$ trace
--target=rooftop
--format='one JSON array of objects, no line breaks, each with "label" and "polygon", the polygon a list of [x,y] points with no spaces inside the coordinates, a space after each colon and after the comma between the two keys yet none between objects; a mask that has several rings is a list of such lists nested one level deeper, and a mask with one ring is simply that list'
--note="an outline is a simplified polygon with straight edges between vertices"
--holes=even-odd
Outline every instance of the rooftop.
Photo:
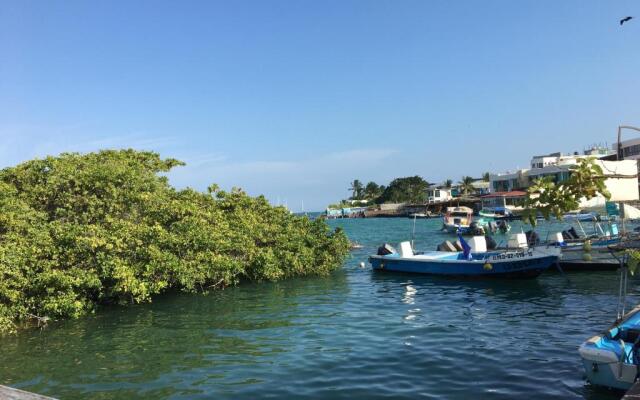
[{"label": "rooftop", "polygon": [[498,192],[493,192],[493,193],[482,196],[482,198],[506,197],[523,197],[527,195],[527,192],[521,191],[502,191]]}]

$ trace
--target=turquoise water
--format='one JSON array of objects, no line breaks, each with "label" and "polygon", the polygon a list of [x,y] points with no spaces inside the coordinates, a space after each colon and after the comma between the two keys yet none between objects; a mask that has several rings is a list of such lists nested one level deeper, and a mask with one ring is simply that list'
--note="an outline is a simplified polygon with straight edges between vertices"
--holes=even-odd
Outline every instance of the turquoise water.
[{"label": "turquoise water", "polygon": [[[376,273],[358,266],[383,241],[394,243],[411,237],[412,221],[405,219],[330,220],[331,225],[343,227],[352,239],[364,244],[333,276],[263,284],[249,284],[206,295],[170,294],[157,299],[151,304],[105,309],[96,315],[78,320],[54,323],[44,330],[35,330],[0,339],[0,383],[66,399],[210,398],[223,399],[437,399],[463,399],[467,398],[510,399],[520,396],[539,399],[617,399],[621,395],[590,387],[585,383],[577,348],[582,341],[606,328],[614,318],[618,280],[615,272],[570,274],[568,280],[560,274],[547,274],[529,281],[462,281],[432,277]],[[416,225],[416,248],[431,248],[449,236],[438,233],[438,220],[417,220]],[[640,300],[634,283],[630,304]]]}]

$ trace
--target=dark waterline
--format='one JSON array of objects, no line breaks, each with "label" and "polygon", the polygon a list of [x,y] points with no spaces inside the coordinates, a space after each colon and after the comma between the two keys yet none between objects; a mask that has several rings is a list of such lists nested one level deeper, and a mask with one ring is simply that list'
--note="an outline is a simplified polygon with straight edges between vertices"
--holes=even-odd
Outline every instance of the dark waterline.
[{"label": "dark waterline", "polygon": [[[208,398],[229,399],[285,398],[320,399],[364,399],[467,398],[508,399],[518,397],[542,399],[618,399],[620,395],[585,384],[577,348],[581,342],[611,324],[616,306],[617,276],[615,272],[569,274],[569,281],[559,274],[546,274],[533,281],[460,281],[432,277],[373,273],[357,265],[383,241],[395,243],[411,237],[412,221],[404,219],[331,220],[333,226],[342,226],[352,239],[366,245],[347,261],[342,269],[328,278],[299,279],[275,284],[249,284],[206,295],[171,294],[157,299],[151,304],[107,309],[94,316],[51,324],[48,328],[1,339],[0,383],[66,399]],[[419,220],[416,224],[416,248],[430,248],[447,237],[437,232],[438,220]],[[630,305],[638,301],[637,285],[633,281]]]}]

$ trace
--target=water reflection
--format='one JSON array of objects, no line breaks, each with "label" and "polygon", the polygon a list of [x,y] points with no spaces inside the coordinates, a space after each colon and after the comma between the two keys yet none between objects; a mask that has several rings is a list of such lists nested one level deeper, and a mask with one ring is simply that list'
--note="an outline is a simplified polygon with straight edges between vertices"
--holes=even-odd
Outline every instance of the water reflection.
[{"label": "water reflection", "polygon": [[[544,274],[535,280],[457,280],[431,276],[379,273],[357,267],[380,243],[406,239],[411,231],[410,220],[332,221],[347,226],[348,235],[366,246],[348,259],[342,271],[326,278],[303,279],[274,284],[245,285],[206,295],[171,294],[146,305],[105,310],[92,317],[54,324],[44,331],[31,331],[2,340],[0,381],[65,399],[205,398],[228,399],[285,398],[307,399],[524,398],[608,398],[610,394],[585,385],[577,346],[589,336],[606,328],[612,321],[616,303],[617,275],[613,272],[582,274]],[[443,237],[429,234],[437,222],[418,221],[415,240],[424,248],[432,248]],[[630,304],[640,300],[636,281],[632,281]]]},{"label": "water reflection", "polygon": [[154,303],[126,308],[107,309],[93,317],[53,324],[46,330],[26,332],[16,337],[3,338],[1,373],[3,383],[67,399],[84,398],[86,393],[102,392],[113,398],[164,397],[176,394],[196,394],[214,383],[225,385],[255,385],[261,381],[240,371],[267,368],[284,353],[295,350],[295,330],[331,316],[331,310],[317,305],[338,305],[346,299],[348,288],[345,273],[339,272],[330,278],[300,279],[277,284],[246,285],[204,295],[171,294],[157,299]]}]

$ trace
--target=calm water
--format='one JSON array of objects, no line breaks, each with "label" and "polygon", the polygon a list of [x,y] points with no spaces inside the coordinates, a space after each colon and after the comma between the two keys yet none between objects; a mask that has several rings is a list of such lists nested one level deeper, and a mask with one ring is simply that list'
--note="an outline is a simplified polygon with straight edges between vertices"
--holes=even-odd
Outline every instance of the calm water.
[{"label": "calm water", "polygon": [[[617,284],[616,273],[569,274],[569,280],[558,274],[547,274],[531,281],[460,281],[430,277],[373,273],[357,265],[383,241],[396,242],[411,236],[412,222],[407,219],[332,220],[331,224],[344,227],[351,238],[365,244],[332,277],[295,280],[274,284],[245,285],[206,295],[166,295],[147,305],[107,309],[92,317],[51,324],[47,329],[22,333],[16,337],[0,338],[0,382],[65,399],[207,398],[226,399],[288,398],[305,399],[363,399],[470,398],[505,399],[520,396],[539,399],[615,399],[621,396],[585,385],[577,348],[582,341],[610,325],[615,312]],[[433,220],[416,221],[416,248],[431,248],[447,237],[434,232],[440,222]],[[634,283],[631,304],[640,300]]]}]

